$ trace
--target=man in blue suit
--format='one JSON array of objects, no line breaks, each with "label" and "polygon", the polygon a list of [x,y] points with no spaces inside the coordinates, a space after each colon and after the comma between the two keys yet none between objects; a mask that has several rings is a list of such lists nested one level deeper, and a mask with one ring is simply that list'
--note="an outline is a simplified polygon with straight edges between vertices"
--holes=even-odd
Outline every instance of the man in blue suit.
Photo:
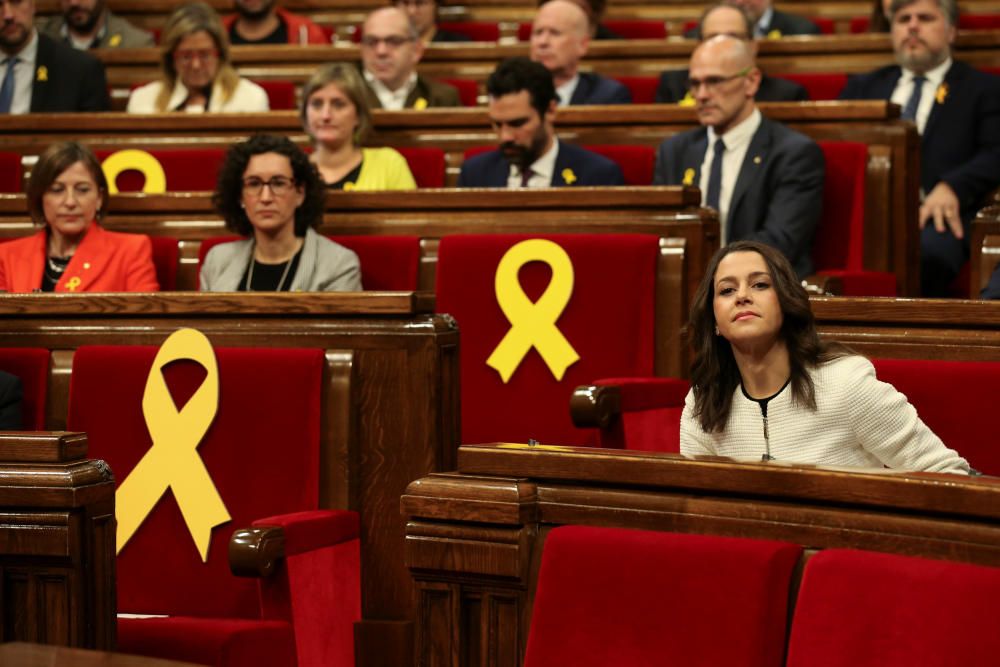
[{"label": "man in blue suit", "polygon": [[580,5],[570,0],[549,0],[539,7],[532,25],[530,48],[531,60],[542,63],[552,74],[561,106],[572,105],[631,104],[631,95],[628,89],[618,81],[590,72],[579,72],[580,61],[588,51],[590,39],[590,29],[588,15]]},{"label": "man in blue suit", "polygon": [[921,230],[921,291],[924,296],[947,296],[950,283],[955,279],[969,255],[968,224],[982,205],[986,195],[1000,184],[1000,79],[951,59],[950,46],[955,36],[958,12],[955,0],[894,0],[890,8],[892,42],[897,64],[851,78],[841,95],[841,99],[886,99],[901,105],[903,118],[914,121],[921,136],[921,182],[923,197],[918,220]]},{"label": "man in blue suit", "polygon": [[514,57],[503,61],[489,77],[487,83],[489,117],[500,141],[499,149],[480,154],[466,160],[462,166],[458,181],[458,187],[532,188],[566,186],[611,186],[624,184],[623,174],[617,164],[598,154],[559,141],[555,135],[556,95],[551,74],[544,66],[523,57]]},{"label": "man in blue suit", "polygon": [[811,246],[820,219],[825,168],[822,150],[811,139],[762,116],[753,100],[762,76],[754,64],[751,50],[746,41],[726,35],[719,35],[699,45],[691,56],[689,85],[702,127],[670,137],[659,146],[653,183],[663,185],[691,185],[701,188],[703,205],[718,210],[722,245],[735,240],[756,240],[773,246],[784,253],[802,278],[812,273]]}]

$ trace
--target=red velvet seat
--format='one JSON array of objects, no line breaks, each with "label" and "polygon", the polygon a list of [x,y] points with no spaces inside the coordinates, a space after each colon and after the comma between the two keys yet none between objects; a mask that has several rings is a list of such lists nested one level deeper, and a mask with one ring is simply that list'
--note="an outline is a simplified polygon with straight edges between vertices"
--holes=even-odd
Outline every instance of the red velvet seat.
[{"label": "red velvet seat", "polygon": [[798,83],[807,89],[811,101],[837,100],[847,81],[847,75],[843,73],[786,73],[784,74],[774,74],[775,77],[792,81]]},{"label": "red velvet seat", "polygon": [[176,289],[176,279],[179,263],[179,247],[177,239],[169,237],[151,236],[153,260],[155,267],[157,280],[161,291],[172,291]]},{"label": "red velvet seat", "polygon": [[0,348],[0,369],[19,378],[22,385],[22,426],[24,430],[46,430],[46,412],[49,377],[50,351],[43,348]]},{"label": "red velvet seat", "polygon": [[683,665],[687,667],[716,667],[727,664],[748,667],[781,667],[784,652],[789,584],[802,550],[799,545],[781,542],[701,535],[564,525],[551,531],[544,544],[524,663],[525,667],[568,665],[576,667],[651,667],[655,665]]},{"label": "red velvet seat", "polygon": [[254,82],[263,88],[268,97],[270,110],[292,110],[297,109],[296,98],[296,86],[294,82],[289,80],[265,79],[259,79]]},{"label": "red velvet seat", "polygon": [[997,619],[1000,615],[1000,568],[863,551],[828,549],[813,556],[806,564],[796,606],[789,646],[787,667],[899,667],[917,665],[984,667],[996,665],[1000,649],[1000,634],[997,630]]},{"label": "red velvet seat", "polygon": [[458,21],[456,22],[438,22],[438,29],[451,32],[460,33],[472,41],[479,42],[497,42],[500,38],[500,32],[498,24],[494,22],[468,21]]},{"label": "red velvet seat", "polygon": [[435,147],[400,147],[396,149],[407,161],[408,165],[416,183],[419,188],[440,188],[445,186],[445,155],[443,149]]},{"label": "red velvet seat", "polygon": [[625,184],[629,186],[647,186],[652,184],[655,165],[655,150],[652,146],[638,145],[586,145],[585,148],[610,159],[619,165],[623,173]]},{"label": "red velvet seat", "polygon": [[865,181],[868,157],[866,144],[854,142],[819,142],[826,161],[826,173],[823,196],[823,215],[813,243],[813,260],[818,274],[838,277],[843,282],[843,296],[896,296],[896,277],[893,273],[871,271],[864,268],[865,194]]},{"label": "red velvet seat", "polygon": [[[167,192],[180,191],[211,191],[215,189],[218,171],[223,162],[225,150],[221,148],[198,148],[194,149],[146,149],[163,168],[166,178],[166,188]],[[119,192],[141,192],[146,180],[138,170],[128,169],[120,173],[116,180]],[[105,150],[97,150],[94,155],[103,163],[117,151]]]},{"label": "red velvet seat", "polygon": [[621,83],[629,89],[633,104],[650,104],[655,102],[656,91],[659,85],[659,81],[658,77],[648,76],[615,76],[614,79]]},{"label": "red velvet seat", "polygon": [[[526,441],[530,438],[553,444],[584,444],[584,434],[573,427],[566,409],[573,387],[597,377],[624,375],[651,375],[653,368],[653,312],[659,239],[651,235],[585,235],[542,236],[565,250],[573,267],[572,295],[556,321],[557,328],[580,358],[558,379],[534,346],[529,349],[505,383],[497,369],[486,363],[512,326],[498,303],[494,281],[500,260],[515,244],[534,237],[511,235],[444,236],[440,242],[436,292],[438,312],[451,314],[458,322],[461,339],[462,442]],[[549,284],[551,271],[546,263],[534,261],[524,265],[518,274],[528,300],[537,301]]]},{"label": "red velvet seat", "polygon": [[474,107],[478,106],[479,88],[479,83],[473,79],[450,78],[442,78],[441,81],[454,87],[458,90],[460,99],[463,106],[468,107]]},{"label": "red velvet seat", "polygon": [[[231,520],[213,528],[205,563],[181,514],[174,486],[166,491],[119,554],[116,564],[119,614],[166,614],[166,618],[119,618],[118,647],[119,651],[220,666],[275,665],[353,665],[353,623],[360,615],[358,519],[356,513],[319,509],[320,443],[325,355],[321,349],[217,348],[218,406],[209,422],[184,412],[214,397],[196,393],[207,379],[207,367],[186,357],[166,365],[161,373],[153,367],[157,347],[85,346],[75,351],[68,414],[69,429],[88,432],[90,456],[108,461],[120,489],[115,501],[119,512],[130,499],[121,497],[121,484],[138,471],[153,442],[150,433],[161,433],[155,447],[185,447],[183,429],[166,414],[162,423],[144,416],[147,375],[153,373],[153,384],[162,377],[183,420],[190,420],[192,428],[208,429],[195,450],[198,461],[211,478]],[[252,526],[283,527],[284,554],[272,576],[256,580],[235,577],[229,572],[228,545],[234,530]]]},{"label": "red velvet seat", "polygon": [[[420,257],[420,238],[415,236],[380,236],[328,235],[331,239],[352,250],[358,255],[361,265],[362,283],[364,290],[379,291],[412,291],[418,289],[418,277]],[[240,240],[239,236],[220,236],[202,240],[199,250],[199,268],[210,249],[220,243]]]},{"label": "red velvet seat", "polygon": [[8,152],[0,152],[0,192],[7,193],[17,193],[22,191],[22,159],[20,154]]}]

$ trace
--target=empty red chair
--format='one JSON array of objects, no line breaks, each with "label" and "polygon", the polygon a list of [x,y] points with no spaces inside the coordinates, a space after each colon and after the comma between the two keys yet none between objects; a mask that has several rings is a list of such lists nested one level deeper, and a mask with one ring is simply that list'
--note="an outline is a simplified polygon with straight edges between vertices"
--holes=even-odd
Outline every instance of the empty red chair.
[{"label": "empty red chair", "polygon": [[544,542],[524,663],[525,667],[564,665],[583,667],[682,665],[689,667],[717,667],[723,664],[749,667],[781,667],[784,654],[789,587],[793,571],[803,550],[799,545],[775,541],[582,526],[566,526],[553,528]]},{"label": "empty red chair", "polygon": [[50,369],[50,351],[43,348],[0,348],[0,370],[19,377],[22,387],[22,429],[27,430],[46,430],[46,417],[47,397]]},{"label": "empty red chair", "polygon": [[296,87],[294,82],[286,80],[280,80],[265,79],[253,81],[264,89],[267,94],[269,102],[269,108],[272,110],[292,110],[297,109],[296,98]]},{"label": "empty red chair", "polygon": [[479,84],[476,80],[455,78],[443,78],[439,80],[456,88],[459,93],[460,100],[463,106],[470,107],[478,106],[479,88]]},{"label": "empty red chair", "polygon": [[[162,169],[165,177],[165,192],[199,191],[211,191],[215,189],[218,171],[224,159],[225,150],[221,148],[196,148],[192,149],[153,149],[145,150]],[[140,156],[123,160],[121,164],[125,169],[118,171],[116,179],[107,160],[120,151],[98,150],[94,154],[104,165],[105,174],[109,181],[115,180],[119,192],[129,192],[150,191],[147,179],[138,169],[145,158]]]},{"label": "empty red chair", "polygon": [[398,147],[398,151],[406,160],[417,186],[421,188],[440,188],[445,186],[445,154],[443,149],[435,147]]},{"label": "empty red chair", "polygon": [[852,34],[861,34],[869,32],[870,20],[866,15],[865,17],[855,17],[850,20],[849,31]]},{"label": "empty red chair", "polygon": [[793,81],[805,87],[809,95],[809,99],[815,101],[836,100],[847,81],[847,75],[842,73],[788,73],[775,75],[776,77]]},{"label": "empty red chair", "polygon": [[839,277],[843,284],[843,294],[847,296],[896,296],[896,277],[893,273],[871,271],[864,269],[865,185],[868,156],[866,144],[854,142],[818,142],[825,156],[826,170],[823,197],[823,215],[813,243],[813,258],[817,274]]},{"label": "empty red chair", "polygon": [[[320,349],[216,348],[213,355],[201,335],[188,330],[175,333],[190,337],[185,350],[176,349],[134,346],[83,346],[74,355],[68,415],[69,429],[87,432],[90,457],[106,460],[115,474],[117,530],[122,531],[130,508],[146,516],[117,555],[118,613],[166,615],[153,618],[118,618],[119,651],[220,666],[276,665],[353,666],[353,624],[360,616],[358,519],[356,513],[323,509],[319,507],[320,449],[325,353]],[[273,527],[283,535],[284,547],[273,573],[255,580],[232,575],[227,551],[234,529]],[[190,528],[179,507],[214,511],[203,526]],[[168,481],[172,484],[157,501],[125,489],[158,489]],[[188,491],[204,478],[214,485],[217,501],[209,490],[194,498]],[[174,467],[159,465],[169,451],[176,458]],[[208,538],[205,554],[197,540]]]},{"label": "empty red chair", "polygon": [[172,291],[176,289],[176,279],[179,262],[179,249],[178,240],[174,238],[158,236],[151,236],[153,261],[155,266],[157,279],[161,291]]},{"label": "empty red chair", "polygon": [[[436,291],[438,312],[451,314],[458,323],[461,339],[462,442],[525,442],[532,439],[555,444],[584,444],[586,435],[572,426],[567,407],[573,388],[596,377],[652,375],[654,301],[659,238],[651,235],[580,235],[524,236],[520,235],[455,235],[440,239]],[[519,246],[504,265],[507,271],[517,266],[516,258],[532,246],[566,255],[571,270],[556,261],[558,273],[543,261],[529,261],[514,272],[518,281],[502,307],[496,291],[497,272],[502,260],[515,246]],[[508,338],[513,325],[503,311],[525,304],[518,295],[534,303],[542,299],[542,324],[555,317],[554,326],[573,351],[570,355],[558,337],[542,343],[549,360],[533,344],[521,355],[522,333],[534,342],[536,334],[552,334],[550,326],[536,327],[531,321],[514,316],[518,331]],[[571,274],[570,292],[566,294],[563,280]],[[543,297],[553,277],[552,293]],[[528,239],[542,242],[519,247]],[[575,354],[577,359],[564,365]]]},{"label": "empty red chair", "polygon": [[645,76],[616,76],[615,79],[624,85],[630,90],[633,104],[650,104],[655,102],[655,97],[659,82],[658,77]]},{"label": "empty red chair", "polygon": [[1000,568],[864,551],[825,549],[807,561],[794,613],[787,667],[899,667],[915,665],[996,666],[1000,648],[1000,635],[996,626],[1000,611]]},{"label": "empty red chair", "polygon": [[500,38],[500,32],[498,24],[493,22],[467,21],[461,21],[457,22],[439,22],[437,25],[440,30],[458,33],[467,37],[470,41],[481,42],[497,42]]},{"label": "empty red chair", "polygon": [[827,35],[832,35],[835,31],[835,23],[833,19],[824,17],[809,17],[809,20],[815,24],[820,29],[820,34]]},{"label": "empty red chair", "polygon": [[626,185],[633,186],[646,186],[651,185],[655,166],[655,150],[652,146],[638,145],[586,145],[585,148],[610,159],[617,163],[622,171]]},{"label": "empty red chair", "polygon": [[603,25],[614,34],[626,39],[666,39],[668,35],[666,24],[663,20],[603,20]]},{"label": "empty red chair", "polygon": [[9,152],[0,152],[0,192],[7,193],[17,193],[22,191],[22,160],[21,155]]}]

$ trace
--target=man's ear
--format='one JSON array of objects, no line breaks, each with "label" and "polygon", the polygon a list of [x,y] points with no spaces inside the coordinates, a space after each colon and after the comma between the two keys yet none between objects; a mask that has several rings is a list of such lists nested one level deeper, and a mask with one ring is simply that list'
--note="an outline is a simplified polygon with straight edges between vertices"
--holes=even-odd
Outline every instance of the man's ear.
[{"label": "man's ear", "polygon": [[422,58],[425,49],[425,45],[422,39],[418,37],[414,43],[414,50],[415,62],[419,62]]},{"label": "man's ear", "polygon": [[746,75],[748,98],[754,98],[760,86],[762,78],[762,73],[757,67],[753,67]]},{"label": "man's ear", "polygon": [[554,123],[556,118],[558,107],[558,101],[555,99],[551,100],[548,108],[546,112],[546,117],[550,123]]}]

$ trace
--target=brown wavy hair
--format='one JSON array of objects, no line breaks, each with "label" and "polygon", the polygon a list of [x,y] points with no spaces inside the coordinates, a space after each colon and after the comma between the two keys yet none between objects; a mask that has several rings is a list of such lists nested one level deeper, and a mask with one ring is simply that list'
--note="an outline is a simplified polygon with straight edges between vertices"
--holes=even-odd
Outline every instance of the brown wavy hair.
[{"label": "brown wavy hair", "polygon": [[716,324],[714,313],[715,275],[723,258],[734,252],[757,252],[764,260],[775,289],[783,317],[780,334],[789,352],[792,400],[815,410],[814,385],[808,371],[822,363],[852,353],[849,349],[839,344],[829,344],[820,340],[806,290],[802,286],[795,271],[781,252],[768,245],[753,241],[737,241],[721,248],[712,258],[695,295],[689,315],[688,337],[696,353],[691,368],[691,381],[695,399],[694,414],[705,432],[720,432],[726,427],[735,390],[741,384],[741,378],[730,343],[723,337],[715,334]]}]

